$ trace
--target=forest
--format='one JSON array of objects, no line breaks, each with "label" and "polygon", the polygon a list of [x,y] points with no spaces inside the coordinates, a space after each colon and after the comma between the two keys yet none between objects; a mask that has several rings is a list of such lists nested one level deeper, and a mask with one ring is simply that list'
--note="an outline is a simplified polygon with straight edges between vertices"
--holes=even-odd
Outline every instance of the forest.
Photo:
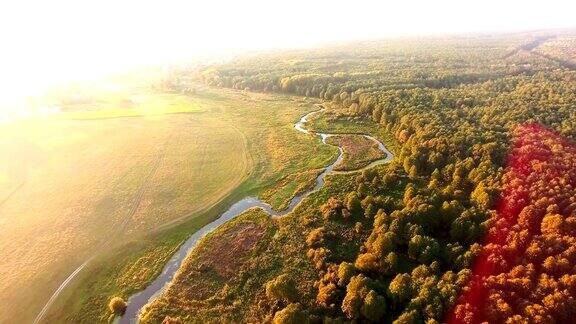
[{"label": "forest", "polygon": [[[173,70],[167,82],[172,91],[184,91],[199,79],[207,85],[249,92],[274,92],[315,98],[327,108],[324,118],[362,125],[375,124],[395,153],[392,163],[350,175],[332,176],[326,188],[283,219],[245,216],[244,222],[254,222],[262,239],[241,256],[234,266],[238,274],[218,275],[218,267],[205,260],[198,266],[187,264],[185,271],[192,278],[207,276],[207,287],[182,279],[173,283],[173,289],[147,307],[141,321],[174,323],[204,320],[287,323],[391,322],[396,323],[479,323],[483,321],[509,323],[568,323],[575,313],[576,272],[576,192],[576,73],[573,69],[574,34],[514,34],[360,42],[317,49],[254,54],[198,70],[185,67]],[[219,235],[211,235],[204,244],[216,244]],[[190,260],[207,258],[204,252],[196,252]],[[222,238],[235,234],[223,228]],[[331,122],[317,121],[331,128]]]},{"label": "forest", "polygon": [[536,322],[540,323],[569,322],[576,313],[576,270],[574,266],[576,259],[576,194],[573,187],[576,182],[576,146],[554,132],[538,124],[527,124],[516,127],[511,151],[507,159],[507,170],[503,177],[503,193],[495,206],[498,217],[487,234],[481,255],[475,261],[472,280],[449,318],[452,323],[485,321],[494,322]]}]

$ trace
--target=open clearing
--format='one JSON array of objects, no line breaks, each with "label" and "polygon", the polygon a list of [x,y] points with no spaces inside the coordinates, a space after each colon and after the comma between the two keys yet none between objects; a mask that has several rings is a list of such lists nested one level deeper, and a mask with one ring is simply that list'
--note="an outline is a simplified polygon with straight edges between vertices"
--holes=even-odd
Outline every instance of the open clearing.
[{"label": "open clearing", "polygon": [[[30,250],[22,244],[26,241],[34,242],[36,235],[11,229],[11,239],[2,242],[2,246],[16,246],[15,238],[20,237],[19,248],[33,254],[19,257],[28,270],[43,260],[43,273],[33,273],[36,291],[30,282],[21,283],[21,272],[13,272],[14,261],[2,265],[3,274],[15,273],[6,289],[22,291],[19,304],[32,306],[17,312],[11,310],[10,317],[29,321],[35,316],[57,286],[77,267],[97,251],[97,257],[87,265],[60,295],[44,317],[45,322],[64,319],[71,322],[92,322],[106,320],[109,314],[106,305],[111,295],[127,297],[153,279],[171,254],[191,233],[215,217],[236,198],[249,195],[261,196],[275,207],[282,207],[294,195],[312,184],[315,172],[331,162],[337,155],[336,148],[323,145],[317,138],[294,131],[293,124],[303,114],[314,109],[312,101],[286,96],[276,96],[206,88],[186,98],[198,112],[160,115],[156,113],[133,117],[94,119],[91,111],[86,119],[75,115],[73,120],[62,120],[62,115],[49,123],[77,126],[81,141],[73,149],[61,148],[63,157],[56,159],[50,179],[68,195],[54,195],[65,201],[48,208],[52,215],[39,214],[35,216],[35,226],[45,232],[44,245]],[[74,167],[69,176],[61,177],[59,161],[66,161]],[[41,194],[33,200],[55,203],[58,199]],[[93,124],[99,131],[86,135],[86,127]],[[88,156],[77,156],[67,152],[77,152],[80,146]],[[61,234],[61,227],[74,232],[75,236]],[[14,197],[8,201],[16,206],[25,206]],[[9,219],[4,208],[0,211],[1,219]],[[42,257],[48,253],[59,256],[55,259]],[[104,242],[114,242],[109,246],[98,249]],[[285,179],[303,181],[299,186]],[[98,176],[93,185],[85,181]],[[25,212],[21,209],[11,212],[15,215]],[[68,211],[69,215],[61,219],[62,211]],[[12,226],[17,227],[21,222],[14,220]],[[81,176],[82,172],[90,172],[90,176]],[[133,129],[132,137],[125,133]],[[90,193],[97,197],[82,197]],[[55,241],[55,236],[67,242]],[[109,128],[99,129],[109,124]]]}]

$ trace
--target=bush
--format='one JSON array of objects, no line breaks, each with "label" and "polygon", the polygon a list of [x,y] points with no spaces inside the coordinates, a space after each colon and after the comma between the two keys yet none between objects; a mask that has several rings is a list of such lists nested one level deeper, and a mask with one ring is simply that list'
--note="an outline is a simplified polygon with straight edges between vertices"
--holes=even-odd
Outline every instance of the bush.
[{"label": "bush", "polygon": [[273,324],[305,324],[309,323],[308,319],[305,312],[302,309],[299,303],[292,303],[285,308],[277,312],[274,316],[273,320]]},{"label": "bush", "polygon": [[346,207],[352,214],[358,213],[362,210],[360,200],[357,193],[353,191],[348,194],[346,201]]},{"label": "bush", "polygon": [[324,218],[324,219],[329,220],[334,218],[337,217],[341,210],[342,210],[343,206],[342,202],[338,199],[334,197],[330,197],[327,202],[320,207],[320,210]]},{"label": "bush", "polygon": [[110,311],[116,315],[122,315],[125,313],[127,306],[126,302],[120,297],[113,297],[110,301],[108,305]]},{"label": "bush", "polygon": [[181,324],[183,323],[181,319],[178,317],[174,317],[166,316],[162,322],[162,324]]},{"label": "bush", "polygon": [[295,282],[291,279],[284,273],[276,278],[266,283],[266,295],[269,299],[274,300],[279,300],[287,302],[291,302],[296,300],[298,293],[295,287]]},{"label": "bush", "polygon": [[325,231],[324,227],[320,227],[313,230],[309,233],[307,237],[306,242],[309,247],[317,247],[321,246],[324,242],[325,235]]}]

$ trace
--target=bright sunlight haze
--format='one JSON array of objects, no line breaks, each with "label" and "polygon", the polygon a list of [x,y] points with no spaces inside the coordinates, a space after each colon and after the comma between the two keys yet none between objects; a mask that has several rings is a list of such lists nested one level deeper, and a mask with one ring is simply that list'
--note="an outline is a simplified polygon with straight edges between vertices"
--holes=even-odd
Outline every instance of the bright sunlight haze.
[{"label": "bright sunlight haze", "polygon": [[93,2],[58,0],[54,1],[12,1],[1,5],[0,32],[2,43],[0,84],[4,90],[0,95],[2,99],[31,95],[54,83],[91,78],[147,63],[165,63],[197,55],[235,51],[312,45],[319,42],[340,41],[353,39],[449,33],[482,32],[571,27],[576,4],[568,1],[495,1],[355,1],[353,7],[348,3],[336,1],[306,1],[300,0],[278,3],[263,0],[237,1],[99,1]]}]

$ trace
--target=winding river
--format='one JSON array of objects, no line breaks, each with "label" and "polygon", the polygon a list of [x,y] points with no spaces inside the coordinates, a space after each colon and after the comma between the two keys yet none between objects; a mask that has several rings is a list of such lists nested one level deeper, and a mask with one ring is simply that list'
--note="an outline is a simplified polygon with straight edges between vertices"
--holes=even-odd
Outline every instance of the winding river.
[{"label": "winding river", "polygon": [[[260,208],[273,217],[277,217],[285,215],[293,211],[300,202],[309,195],[321,189],[324,185],[326,175],[333,173],[343,174],[356,172],[382,164],[390,162],[393,158],[393,154],[382,143],[372,136],[365,134],[359,134],[377,143],[380,150],[386,154],[384,158],[375,161],[360,169],[348,171],[333,171],[333,168],[341,162],[343,158],[343,150],[338,146],[339,154],[336,160],[325,168],[321,174],[316,178],[315,186],[308,190],[293,197],[286,209],[279,211],[274,210],[270,205],[254,197],[247,197],[235,203],[217,219],[203,227],[192,235],[179,249],[171,258],[165,266],[160,275],[148,286],[143,290],[133,295],[129,298],[125,314],[121,317],[119,322],[123,324],[136,323],[140,312],[145,305],[152,301],[161,294],[164,289],[173,278],[175,274],[188,254],[194,248],[196,244],[203,236],[212,231],[222,224],[239,215],[251,208]],[[332,136],[345,134],[316,133],[304,128],[307,122],[309,117],[326,109],[319,109],[303,116],[294,126],[296,130],[306,134],[315,134],[320,137],[323,143],[327,144],[326,139]]]},{"label": "winding river", "polygon": [[[333,171],[333,168],[343,160],[343,149],[339,146],[339,154],[336,160],[325,168],[316,179],[314,187],[292,198],[287,208],[278,212],[268,204],[254,197],[247,197],[235,203],[217,219],[207,224],[190,236],[165,265],[160,275],[143,290],[133,295],[128,300],[126,313],[115,322],[124,323],[136,323],[140,312],[144,306],[159,296],[172,279],[188,254],[202,237],[222,224],[246,211],[251,208],[260,208],[273,217],[283,216],[293,211],[302,200],[311,194],[321,189],[324,185],[324,178],[329,174],[346,174],[356,172],[389,162],[393,159],[393,155],[378,139],[366,134],[352,134],[361,135],[377,143],[380,150],[386,154],[384,158],[372,162],[363,168],[347,171]],[[326,109],[319,109],[303,116],[294,126],[297,131],[307,134],[311,134],[319,136],[324,144],[331,145],[326,142],[326,138],[337,135],[350,135],[348,134],[340,134],[318,133],[308,130],[305,127],[309,117]],[[90,260],[88,260],[72,273],[54,294],[36,318],[35,323],[39,323],[49,307],[60,292]]]}]

